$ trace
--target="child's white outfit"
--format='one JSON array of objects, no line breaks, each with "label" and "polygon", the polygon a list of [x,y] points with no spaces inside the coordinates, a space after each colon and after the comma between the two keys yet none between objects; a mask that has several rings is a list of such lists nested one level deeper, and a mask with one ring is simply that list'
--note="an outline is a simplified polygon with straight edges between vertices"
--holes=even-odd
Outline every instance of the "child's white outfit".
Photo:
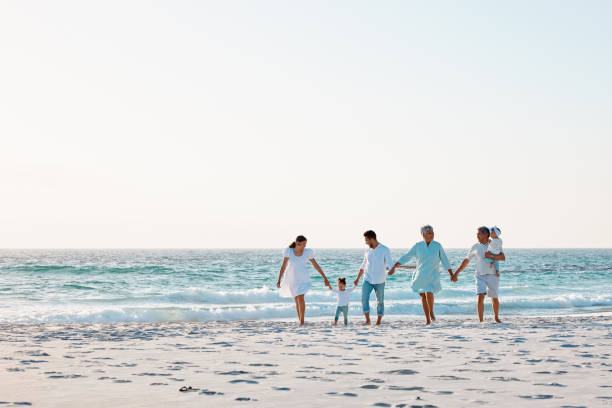
[{"label": "child's white outfit", "polygon": [[351,289],[345,288],[344,292],[336,288],[332,289],[332,292],[337,294],[337,307],[335,317],[335,321],[337,322],[339,318],[340,313],[342,312],[344,319],[344,324],[347,325],[348,323],[348,307],[350,300],[350,294],[358,287],[354,285]]},{"label": "child's white outfit", "polygon": [[[488,249],[490,253],[494,255],[498,255],[503,252],[502,244],[503,244],[502,240],[499,238],[492,238],[490,240]],[[496,271],[499,271],[499,263],[497,260],[493,260],[488,258],[485,258],[487,262],[492,263]]]}]

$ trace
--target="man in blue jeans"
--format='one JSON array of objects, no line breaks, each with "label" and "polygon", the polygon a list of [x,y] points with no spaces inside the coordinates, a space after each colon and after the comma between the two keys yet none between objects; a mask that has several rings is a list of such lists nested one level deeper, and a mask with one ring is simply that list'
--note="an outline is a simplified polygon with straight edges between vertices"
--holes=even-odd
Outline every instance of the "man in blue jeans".
[{"label": "man in blue jeans", "polygon": [[380,325],[384,314],[384,290],[387,273],[387,269],[392,268],[394,264],[391,258],[391,254],[389,248],[377,241],[376,232],[369,230],[364,233],[365,243],[369,247],[365,254],[364,258],[357,277],[353,283],[357,286],[361,277],[365,272],[364,282],[362,288],[362,306],[366,321],[363,325],[371,325],[369,299],[373,289],[377,299],[377,325]]}]

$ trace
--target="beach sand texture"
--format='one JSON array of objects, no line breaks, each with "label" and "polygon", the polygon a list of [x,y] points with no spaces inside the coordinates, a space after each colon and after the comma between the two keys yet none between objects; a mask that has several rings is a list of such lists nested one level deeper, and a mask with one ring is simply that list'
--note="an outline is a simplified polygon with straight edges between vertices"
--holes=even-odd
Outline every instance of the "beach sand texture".
[{"label": "beach sand texture", "polygon": [[[307,407],[328,406],[430,407],[479,406],[547,407],[580,406],[595,407],[612,406],[612,315],[595,316],[506,317],[504,324],[478,323],[473,319],[442,319],[432,327],[426,329],[420,320],[387,320],[382,327],[360,327],[358,318],[353,315],[349,327],[331,327],[328,321],[317,320],[300,329],[291,321],[246,321],[190,323],[42,324],[0,324],[0,406],[81,407],[134,407],[277,406]],[[178,390],[182,387],[193,387],[185,393]]]}]

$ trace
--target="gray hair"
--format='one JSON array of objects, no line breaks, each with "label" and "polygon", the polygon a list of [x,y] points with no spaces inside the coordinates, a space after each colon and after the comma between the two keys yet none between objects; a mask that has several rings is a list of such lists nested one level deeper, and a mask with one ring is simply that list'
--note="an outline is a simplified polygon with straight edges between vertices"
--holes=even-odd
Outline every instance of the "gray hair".
[{"label": "gray hair", "polygon": [[422,235],[423,234],[424,234],[430,230],[433,231],[433,227],[432,226],[427,224],[427,225],[422,226],[420,230]]}]

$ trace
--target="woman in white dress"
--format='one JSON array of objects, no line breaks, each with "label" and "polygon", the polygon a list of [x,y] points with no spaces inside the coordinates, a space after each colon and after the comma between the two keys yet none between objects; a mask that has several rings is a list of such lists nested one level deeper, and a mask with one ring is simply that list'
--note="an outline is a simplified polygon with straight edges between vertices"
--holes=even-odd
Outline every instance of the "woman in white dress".
[{"label": "woman in white dress", "polygon": [[310,261],[319,274],[323,277],[325,285],[331,288],[330,284],[324,273],[315,260],[313,251],[306,247],[307,239],[300,234],[290,246],[283,251],[283,261],[277,283],[277,287],[280,289],[279,294],[283,297],[293,297],[296,304],[297,315],[300,322],[300,326],[304,325],[305,309],[305,303],[304,296],[311,286],[311,281],[310,274],[307,267],[307,262]]}]

